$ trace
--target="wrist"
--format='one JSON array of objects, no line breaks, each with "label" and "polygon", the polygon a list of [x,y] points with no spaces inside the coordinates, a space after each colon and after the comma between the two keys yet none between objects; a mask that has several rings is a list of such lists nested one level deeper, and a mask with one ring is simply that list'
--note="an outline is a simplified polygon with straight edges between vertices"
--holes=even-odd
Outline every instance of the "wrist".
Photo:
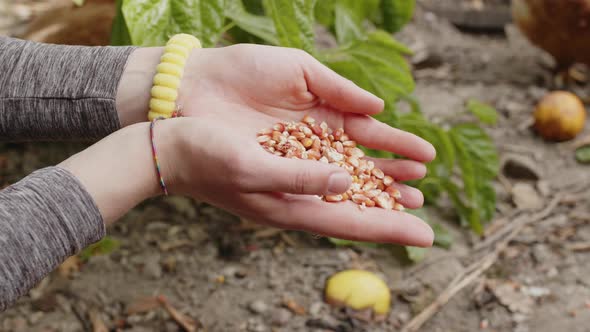
[{"label": "wrist", "polygon": [[[149,123],[145,122],[133,125],[118,131],[83,151],[71,157],[59,165],[68,170],[78,178],[92,197],[97,205],[106,224],[113,222],[143,200],[161,194],[162,190],[159,184],[150,145],[149,130]],[[174,159],[178,155],[179,139],[175,128],[176,124],[173,120],[159,121],[155,129],[155,138],[164,178],[174,185],[176,176],[171,166],[176,164]]]},{"label": "wrist", "polygon": [[156,72],[156,68],[163,53],[163,47],[154,47],[152,48],[138,48],[130,55],[119,84],[116,97],[116,106],[120,121],[121,127],[125,127],[137,123],[146,121],[149,108],[150,92],[153,82],[153,78]]}]

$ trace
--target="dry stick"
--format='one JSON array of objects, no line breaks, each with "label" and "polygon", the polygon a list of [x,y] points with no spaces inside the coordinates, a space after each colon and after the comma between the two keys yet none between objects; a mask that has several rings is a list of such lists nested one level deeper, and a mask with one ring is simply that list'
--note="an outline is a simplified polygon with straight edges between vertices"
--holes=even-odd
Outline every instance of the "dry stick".
[{"label": "dry stick", "polygon": [[560,193],[555,196],[545,209],[538,213],[521,219],[506,226],[512,231],[500,242],[495,247],[494,251],[488,254],[481,259],[467,267],[458,277],[454,279],[444,291],[439,295],[437,299],[405,325],[401,332],[415,332],[457,294],[457,293],[477,279],[489,268],[494,264],[500,254],[508,245],[513,238],[528,224],[546,218],[558,205],[561,200],[563,195]]}]

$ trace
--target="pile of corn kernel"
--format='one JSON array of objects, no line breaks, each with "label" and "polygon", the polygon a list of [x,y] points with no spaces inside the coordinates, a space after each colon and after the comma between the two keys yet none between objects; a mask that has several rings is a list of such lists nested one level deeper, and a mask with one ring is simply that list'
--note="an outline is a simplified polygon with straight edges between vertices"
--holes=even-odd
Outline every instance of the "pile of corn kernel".
[{"label": "pile of corn kernel", "polygon": [[348,191],[342,194],[322,196],[322,199],[328,202],[338,202],[350,200],[359,205],[361,209],[377,206],[389,210],[404,210],[403,205],[399,203],[401,196],[400,191],[393,187],[394,180],[391,176],[385,175],[381,169],[375,167],[374,162],[365,158],[364,152],[358,148],[356,142],[350,139],[342,128],[333,130],[324,122],[317,123],[311,116],[305,116],[301,122],[279,122],[271,128],[264,129],[259,132],[257,138],[258,143],[268,152],[281,157],[314,160],[325,163],[339,166],[347,170],[352,178],[352,184]]}]

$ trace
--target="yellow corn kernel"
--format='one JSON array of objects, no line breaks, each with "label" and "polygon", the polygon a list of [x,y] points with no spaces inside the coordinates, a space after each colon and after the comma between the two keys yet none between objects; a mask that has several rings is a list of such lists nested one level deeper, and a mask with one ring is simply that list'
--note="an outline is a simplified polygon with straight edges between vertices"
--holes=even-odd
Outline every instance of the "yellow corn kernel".
[{"label": "yellow corn kernel", "polygon": [[167,44],[164,49],[165,49],[165,53],[173,53],[181,56],[187,59],[190,51],[189,48],[176,44]]},{"label": "yellow corn kernel", "polygon": [[164,53],[161,58],[161,62],[170,63],[175,64],[180,66],[184,66],[186,62],[186,58],[174,53]]},{"label": "yellow corn kernel", "polygon": [[151,98],[149,103],[150,109],[152,111],[164,114],[168,114],[168,117],[172,116],[171,115],[175,110],[176,106],[175,102],[174,102],[152,98]]},{"label": "yellow corn kernel", "polygon": [[180,79],[177,77],[172,75],[161,73],[159,73],[154,76],[154,80],[153,81],[154,85],[158,85],[174,89],[178,89],[180,85]]},{"label": "yellow corn kernel", "polygon": [[184,46],[185,44],[189,49],[196,48],[200,48],[201,46],[200,41],[195,37],[191,35],[187,34],[178,34],[174,36],[169,40],[169,43],[178,43]]},{"label": "yellow corn kernel", "polygon": [[177,91],[178,90],[162,86],[157,85],[153,86],[151,90],[151,94],[152,98],[169,101],[176,101],[178,95]]},{"label": "yellow corn kernel", "polygon": [[162,73],[172,75],[176,77],[181,78],[183,74],[183,67],[174,64],[168,63],[159,63],[157,67],[157,73]]}]

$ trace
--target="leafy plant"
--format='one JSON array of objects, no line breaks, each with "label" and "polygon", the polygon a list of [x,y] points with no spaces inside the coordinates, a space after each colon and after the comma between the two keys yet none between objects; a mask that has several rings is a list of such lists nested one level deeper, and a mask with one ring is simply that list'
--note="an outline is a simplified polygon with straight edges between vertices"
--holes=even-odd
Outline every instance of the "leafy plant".
[{"label": "leafy plant", "polygon": [[93,256],[101,255],[105,255],[109,254],[118,248],[120,245],[119,241],[109,236],[105,236],[102,240],[87,247],[81,251],[78,255],[79,259],[83,262],[87,261]]},{"label": "leafy plant", "polygon": [[[412,95],[415,85],[406,56],[412,52],[390,34],[399,30],[411,19],[415,4],[413,0],[207,0],[118,0],[119,10],[113,29],[113,44],[130,43],[136,45],[162,45],[170,35],[181,32],[193,34],[200,38],[205,47],[243,42],[250,42],[299,48],[307,51],[332,69],[385,100],[385,111],[375,118],[388,124],[414,133],[431,142],[438,151],[438,158],[428,165],[429,175],[424,179],[415,183],[424,193],[428,202],[436,204],[444,193],[454,205],[462,223],[481,234],[484,223],[492,218],[495,205],[495,195],[491,182],[498,172],[498,159],[493,143],[485,131],[472,122],[443,127],[429,121],[420,113],[418,104]],[[473,100],[467,103],[467,109],[483,123],[495,124],[497,112],[489,106]],[[315,32],[318,25],[323,26],[338,43],[337,47],[326,49],[317,47]],[[404,114],[395,109],[400,100],[410,104],[412,111]],[[392,157],[390,153],[369,151],[373,156]]]}]

